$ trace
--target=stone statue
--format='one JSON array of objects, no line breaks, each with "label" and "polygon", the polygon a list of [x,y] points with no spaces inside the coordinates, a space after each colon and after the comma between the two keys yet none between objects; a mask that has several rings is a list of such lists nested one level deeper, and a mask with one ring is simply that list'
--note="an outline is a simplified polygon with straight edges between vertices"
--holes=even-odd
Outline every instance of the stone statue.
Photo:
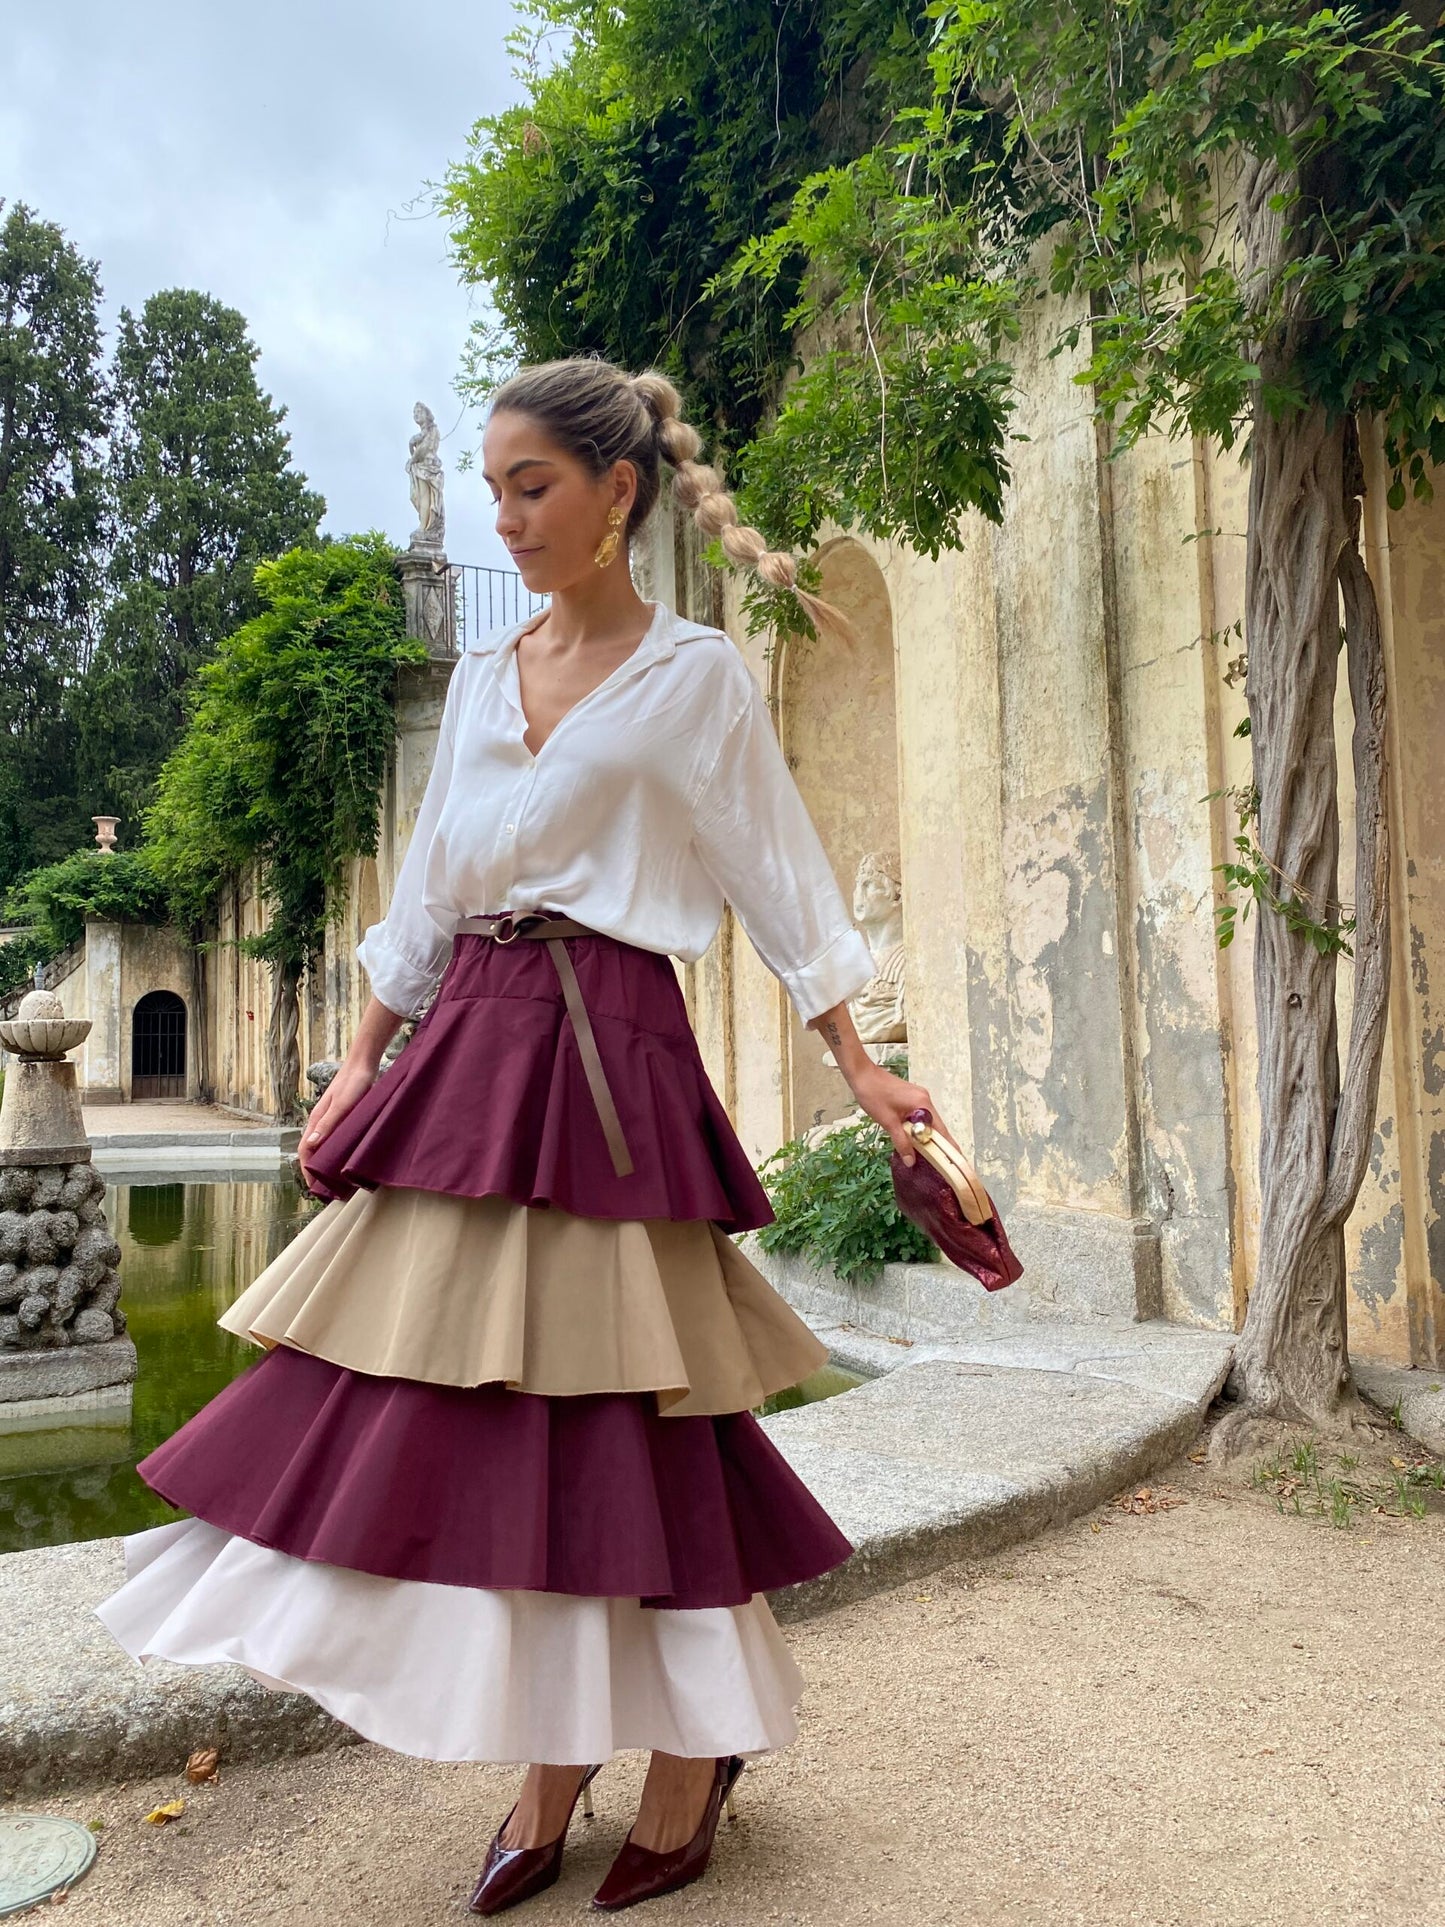
[{"label": "stone statue", "polygon": [[[862,857],[855,877],[853,917],[868,944],[876,973],[848,1005],[861,1042],[874,1062],[886,1063],[902,1054],[893,1048],[907,1040],[905,989],[905,958],[900,880],[895,860],[876,852]],[[835,1054],[825,1051],[822,1062],[836,1069]]]},{"label": "stone statue", "polygon": [[411,549],[441,552],[445,544],[444,472],[439,453],[440,432],[432,411],[423,402],[417,402],[412,413],[419,429],[410,439],[407,465],[411,498],[417,513],[418,523],[410,538]]},{"label": "stone statue", "polygon": [[875,964],[875,975],[849,1004],[861,1042],[879,1044],[906,1040],[905,969],[901,885],[895,862],[879,853],[863,856],[855,878],[853,916],[868,945]]}]

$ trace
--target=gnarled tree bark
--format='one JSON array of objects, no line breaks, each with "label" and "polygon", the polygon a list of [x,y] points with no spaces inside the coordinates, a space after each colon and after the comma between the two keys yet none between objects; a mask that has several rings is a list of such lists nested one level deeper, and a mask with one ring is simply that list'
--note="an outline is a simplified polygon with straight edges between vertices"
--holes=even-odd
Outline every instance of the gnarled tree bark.
[{"label": "gnarled tree bark", "polygon": [[[1343,617],[1355,721],[1356,865],[1355,993],[1346,1075],[1341,1083],[1336,1011],[1337,958],[1268,907],[1261,910],[1255,940],[1255,985],[1259,1048],[1261,1222],[1259,1256],[1232,1379],[1244,1419],[1264,1417],[1338,1431],[1361,1414],[1349,1371],[1344,1226],[1364,1178],[1373,1126],[1388,1004],[1389,955],[1384,663],[1376,601],[1359,549],[1363,478],[1354,423],[1313,407],[1272,414],[1257,390],[1252,439],[1246,598],[1247,680],[1261,850],[1274,869],[1275,895],[1299,900],[1314,923],[1335,922],[1339,913],[1339,809],[1333,713]],[[1278,272],[1287,243],[1277,200],[1282,183],[1261,166],[1241,196],[1241,225],[1262,281]],[[1260,346],[1261,385],[1286,386],[1295,345],[1287,321],[1278,339]]]},{"label": "gnarled tree bark", "polygon": [[299,998],[300,968],[290,963],[275,963],[271,969],[271,1001],[267,1034],[268,1063],[275,1115],[285,1121],[297,1115],[301,1072],[299,1042]]}]

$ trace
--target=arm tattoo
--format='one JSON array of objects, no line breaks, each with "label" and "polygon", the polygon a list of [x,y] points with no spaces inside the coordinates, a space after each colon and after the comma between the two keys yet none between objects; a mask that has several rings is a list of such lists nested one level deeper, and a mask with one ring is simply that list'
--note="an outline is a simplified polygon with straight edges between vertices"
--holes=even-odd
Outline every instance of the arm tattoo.
[{"label": "arm tattoo", "polygon": [[835,1055],[840,1051],[842,1044],[842,1033],[836,1020],[828,1019],[823,1027],[826,1038]]}]

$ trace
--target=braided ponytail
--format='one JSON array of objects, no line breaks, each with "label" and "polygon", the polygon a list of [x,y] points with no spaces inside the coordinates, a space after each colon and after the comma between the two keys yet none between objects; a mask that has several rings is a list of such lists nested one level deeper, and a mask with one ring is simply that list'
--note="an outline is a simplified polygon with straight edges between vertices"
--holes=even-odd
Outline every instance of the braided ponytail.
[{"label": "braided ponytail", "polygon": [[768,585],[791,593],[818,627],[847,635],[848,626],[840,611],[798,587],[796,558],[786,552],[770,549],[759,530],[740,524],[737,508],[716,468],[697,461],[702,445],[698,432],[681,418],[681,397],[672,382],[654,370],[631,378],[631,385],[657,424],[658,445],[662,456],[674,470],[673,496],[707,537],[717,539],[733,566],[752,571]]},{"label": "braided ponytail", "polygon": [[599,358],[574,357],[523,369],[493,392],[491,412],[510,408],[537,418],[555,442],[601,475],[620,459],[630,461],[637,474],[637,492],[627,531],[629,538],[643,526],[660,493],[660,460],[674,470],[674,498],[708,538],[718,539],[731,564],[752,572],[770,586],[792,594],[817,627],[846,638],[852,633],[842,613],[797,586],[797,563],[790,553],[770,549],[760,532],[739,522],[738,509],[716,469],[697,460],[703,444],[696,430],[681,418],[681,397],[672,382],[655,370],[632,376]]}]

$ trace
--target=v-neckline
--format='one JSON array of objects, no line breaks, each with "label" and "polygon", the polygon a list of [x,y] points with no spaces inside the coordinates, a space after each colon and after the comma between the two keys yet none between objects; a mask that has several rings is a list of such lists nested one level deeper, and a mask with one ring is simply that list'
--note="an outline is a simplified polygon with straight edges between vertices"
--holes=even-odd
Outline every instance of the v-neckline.
[{"label": "v-neckline", "polygon": [[654,602],[649,624],[633,650],[612,668],[605,677],[569,706],[557,720],[537,749],[533,750],[527,740],[531,725],[526,713],[521,687],[519,652],[521,641],[541,625],[549,611],[540,611],[536,619],[517,630],[510,649],[510,672],[515,681],[515,706],[521,720],[520,744],[531,763],[536,764],[558,732],[575,712],[587,704],[625,670],[637,662],[661,620],[662,605]]}]

